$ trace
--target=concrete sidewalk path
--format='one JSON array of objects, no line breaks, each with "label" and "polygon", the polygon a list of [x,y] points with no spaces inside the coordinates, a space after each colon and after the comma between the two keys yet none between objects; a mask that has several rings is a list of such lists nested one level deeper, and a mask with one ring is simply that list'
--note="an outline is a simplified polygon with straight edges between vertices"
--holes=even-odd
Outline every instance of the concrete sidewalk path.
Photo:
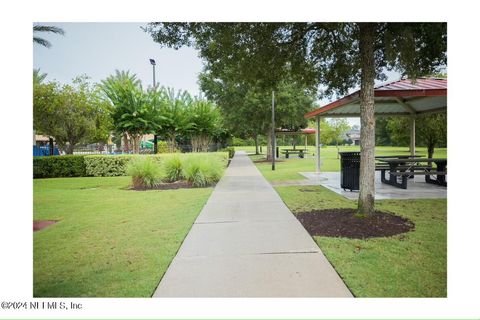
[{"label": "concrete sidewalk path", "polygon": [[264,178],[244,152],[237,152],[224,176],[216,186],[211,196],[199,215],[157,288],[154,297],[352,297],[350,292],[311,237],[290,211],[273,188]]}]

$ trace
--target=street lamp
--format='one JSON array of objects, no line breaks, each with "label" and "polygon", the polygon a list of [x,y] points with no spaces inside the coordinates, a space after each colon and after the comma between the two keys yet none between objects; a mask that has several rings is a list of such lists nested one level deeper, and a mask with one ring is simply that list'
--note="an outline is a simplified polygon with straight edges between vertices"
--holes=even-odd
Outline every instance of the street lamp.
[{"label": "street lamp", "polygon": [[152,64],[153,70],[153,85],[154,89],[156,87],[155,76],[155,69],[156,63],[154,59],[149,59],[151,66]]},{"label": "street lamp", "polygon": [[[153,70],[153,90],[157,89],[156,88],[155,73],[155,69],[156,63],[154,59],[149,59],[151,66],[152,64]],[[155,131],[154,136],[154,154],[156,154],[158,149],[158,144],[157,135]]]}]

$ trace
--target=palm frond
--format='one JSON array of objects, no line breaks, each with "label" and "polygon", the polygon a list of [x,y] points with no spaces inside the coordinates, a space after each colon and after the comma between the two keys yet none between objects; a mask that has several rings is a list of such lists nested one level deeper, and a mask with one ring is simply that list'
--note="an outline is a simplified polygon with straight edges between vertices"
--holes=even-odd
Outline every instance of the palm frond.
[{"label": "palm frond", "polygon": [[41,45],[45,47],[49,48],[51,47],[51,43],[48,41],[42,38],[37,37],[33,37],[33,42]]},{"label": "palm frond", "polygon": [[[35,25],[33,27],[33,33],[40,32],[49,32],[57,34],[63,35],[65,34],[64,30],[58,27],[53,26]],[[34,36],[33,38],[33,42],[43,46],[47,48],[51,48],[51,43],[45,39],[39,37]]]},{"label": "palm frond", "polygon": [[64,35],[65,33],[65,31],[61,28],[53,26],[35,25],[33,27],[33,32],[49,32],[57,34]]},{"label": "palm frond", "polygon": [[41,73],[40,69],[33,69],[33,83],[36,84],[40,84],[44,81],[47,76],[47,74],[45,73]]}]

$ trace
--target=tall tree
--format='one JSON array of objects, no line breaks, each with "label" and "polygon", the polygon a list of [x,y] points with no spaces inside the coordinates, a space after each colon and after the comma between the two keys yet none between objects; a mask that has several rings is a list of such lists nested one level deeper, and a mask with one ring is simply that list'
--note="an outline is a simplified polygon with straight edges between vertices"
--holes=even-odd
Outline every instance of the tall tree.
[{"label": "tall tree", "polygon": [[393,68],[414,79],[421,75],[434,73],[438,68],[446,65],[446,23],[151,23],[144,29],[160,44],[175,48],[187,45],[196,47],[206,62],[207,67],[214,73],[221,73],[227,66],[243,81],[260,81],[263,88],[271,90],[286,73],[306,84],[324,86],[323,95],[344,94],[350,89],[360,85],[361,91],[361,147],[360,192],[358,204],[359,215],[368,215],[374,212],[374,156],[375,134],[374,101],[374,79],[386,80],[384,70]]},{"label": "tall tree", "polygon": [[322,123],[320,124],[321,128],[321,137],[326,136],[326,138],[330,140],[329,142],[335,144],[337,151],[337,160],[339,157],[339,144],[343,139],[344,134],[350,129],[350,126],[345,118],[332,118],[329,122],[325,121],[323,125],[324,125],[324,129],[322,132]]},{"label": "tall tree", "polygon": [[43,73],[39,70],[41,69],[33,69],[33,84],[35,85],[43,83],[48,74],[44,73]]},{"label": "tall tree", "polygon": [[193,102],[193,99],[187,91],[180,90],[176,91],[172,88],[163,88],[163,87],[158,90],[159,98],[162,102],[159,110],[158,111],[161,118],[159,129],[155,133],[165,136],[168,142],[170,151],[174,151],[177,146],[177,137],[181,135],[187,135],[193,124],[189,122],[188,110]]},{"label": "tall tree", "polygon": [[187,113],[187,122],[189,123],[189,127],[188,131],[191,138],[192,150],[194,152],[206,152],[215,137],[219,135],[222,131],[222,117],[219,108],[213,103],[209,101],[201,99],[195,99],[188,108]]},{"label": "tall tree", "polygon": [[62,35],[66,34],[65,33],[63,29],[58,27],[52,26],[38,25],[34,25],[33,28],[33,32],[34,34],[33,38],[33,42],[38,44],[47,48],[51,48],[51,43],[47,40],[38,36],[35,36],[35,34],[40,33],[38,32],[51,33]]},{"label": "tall tree", "polygon": [[115,130],[123,134],[125,151],[128,152],[128,137],[132,139],[134,153],[139,153],[140,147],[140,140],[142,135],[156,132],[161,126],[160,122],[161,115],[159,112],[161,102],[162,102],[156,89],[145,92],[136,76],[124,71],[117,70],[115,74],[102,81],[101,87],[104,94],[113,107],[112,117]]},{"label": "tall tree", "polygon": [[376,146],[391,146],[392,144],[392,138],[387,126],[391,118],[386,116],[382,116],[384,117],[376,117],[375,132]]},{"label": "tall tree", "polygon": [[[253,138],[256,144],[256,152],[258,155],[258,134],[266,135],[268,139],[267,150],[267,159],[271,158],[272,152],[271,147],[271,92],[266,91],[259,82],[250,83],[239,81],[224,70],[216,78],[212,72],[205,72],[200,77],[200,86],[208,98],[214,100],[223,111],[227,126],[233,133],[239,136],[247,136]],[[288,78],[279,80],[276,86],[275,98],[276,104],[275,115],[277,128],[288,128],[293,130],[305,127],[307,123],[303,115],[312,109],[315,96],[313,91],[302,84]]]},{"label": "tall tree", "polygon": [[[440,113],[436,114],[427,114],[421,115],[416,118],[416,139],[417,145],[426,146],[427,148],[428,158],[432,158],[434,153],[435,147],[446,146],[447,142],[447,117],[445,113]],[[397,117],[388,120],[387,129],[392,137],[392,138],[397,145],[404,145],[408,144],[409,138],[408,131],[410,124],[409,118]]]},{"label": "tall tree", "polygon": [[57,82],[52,82],[34,85],[33,109],[34,111],[34,128],[38,133],[48,135],[54,137],[57,144],[68,154],[72,154],[76,145],[80,143],[85,143],[102,140],[106,140],[105,134],[110,129],[108,120],[109,108],[108,104],[103,100],[98,90],[88,82],[86,77],[79,77],[74,79],[72,85],[61,85]]}]

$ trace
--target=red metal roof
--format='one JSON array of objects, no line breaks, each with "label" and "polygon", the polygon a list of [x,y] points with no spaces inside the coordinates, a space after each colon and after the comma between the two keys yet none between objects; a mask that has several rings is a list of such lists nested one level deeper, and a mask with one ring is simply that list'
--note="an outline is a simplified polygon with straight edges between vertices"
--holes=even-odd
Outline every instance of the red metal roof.
[{"label": "red metal roof", "polygon": [[316,133],[316,129],[310,128],[306,128],[301,130],[304,134],[312,134]]},{"label": "red metal roof", "polygon": [[[385,84],[380,85],[375,88],[374,93],[375,97],[391,97],[398,98],[421,97],[430,97],[447,96],[447,79],[441,78],[418,78],[413,82],[409,79],[404,79]],[[348,104],[357,102],[360,98],[360,90],[355,91],[355,92],[322,107],[305,114],[304,118],[310,118],[315,116],[343,106]]]},{"label": "red metal roof", "polygon": [[447,79],[433,78],[418,78],[413,84],[412,81],[408,79],[404,79],[381,85],[375,88],[375,91],[396,90],[420,90],[443,89],[447,90]]}]

